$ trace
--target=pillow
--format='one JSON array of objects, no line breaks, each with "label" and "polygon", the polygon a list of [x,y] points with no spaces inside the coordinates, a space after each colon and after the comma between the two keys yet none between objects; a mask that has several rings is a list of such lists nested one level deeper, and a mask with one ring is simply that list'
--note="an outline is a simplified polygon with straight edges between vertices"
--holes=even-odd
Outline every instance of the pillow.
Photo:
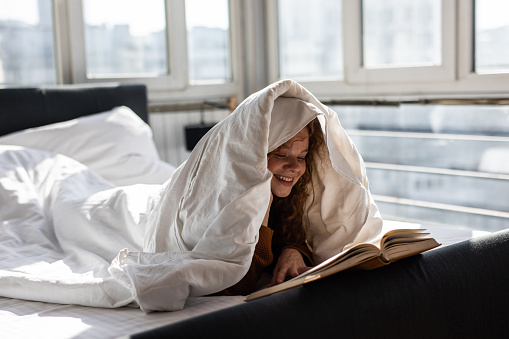
[{"label": "pillow", "polygon": [[160,160],[153,140],[151,128],[129,108],[125,106],[120,106],[108,111],[71,120],[16,132],[0,137],[0,144],[15,145],[61,153],[82,163],[106,179],[117,185],[144,184],[160,184],[168,180],[176,167]]}]

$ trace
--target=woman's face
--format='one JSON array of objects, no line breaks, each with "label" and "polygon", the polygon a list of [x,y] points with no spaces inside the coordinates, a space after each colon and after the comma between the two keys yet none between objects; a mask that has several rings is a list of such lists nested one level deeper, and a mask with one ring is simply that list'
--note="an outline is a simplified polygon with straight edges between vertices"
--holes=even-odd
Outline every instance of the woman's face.
[{"label": "woman's face", "polygon": [[274,151],[268,154],[268,169],[273,175],[271,183],[271,190],[274,195],[278,197],[287,197],[290,193],[293,187],[304,173],[306,170],[306,161],[305,159],[308,152],[309,142],[309,135],[307,128],[303,128],[298,134]]}]

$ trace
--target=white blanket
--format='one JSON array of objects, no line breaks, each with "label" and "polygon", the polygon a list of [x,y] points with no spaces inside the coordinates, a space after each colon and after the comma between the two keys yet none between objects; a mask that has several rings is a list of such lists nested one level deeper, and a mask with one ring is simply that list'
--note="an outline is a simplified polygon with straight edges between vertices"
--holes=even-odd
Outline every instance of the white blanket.
[{"label": "white blanket", "polygon": [[307,235],[317,263],[355,243],[371,239],[380,233],[382,223],[378,210],[371,197],[362,159],[340,124],[335,113],[321,103],[296,82],[287,80],[276,83],[249,97],[227,118],[222,121],[201,140],[189,158],[164,185],[140,185],[115,187],[76,162],[61,155],[51,155],[32,150],[7,148],[0,154],[1,227],[0,240],[0,294],[9,297],[104,307],[116,307],[132,303],[145,311],[182,309],[188,297],[210,294],[231,286],[242,278],[248,270],[258,237],[258,231],[269,202],[271,173],[267,169],[267,153],[292,137],[310,121],[318,115],[326,137],[329,159],[325,159],[313,179],[315,195],[308,204]]}]

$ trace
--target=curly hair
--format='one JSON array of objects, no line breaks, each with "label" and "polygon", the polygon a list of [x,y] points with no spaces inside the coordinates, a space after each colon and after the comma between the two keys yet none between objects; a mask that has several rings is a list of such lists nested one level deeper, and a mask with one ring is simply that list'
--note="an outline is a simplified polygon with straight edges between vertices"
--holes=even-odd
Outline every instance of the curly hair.
[{"label": "curly hair", "polygon": [[[304,207],[306,200],[311,193],[312,189],[312,184],[311,184],[313,172],[316,171],[316,158],[322,159],[325,142],[320,123],[317,117],[306,126],[309,134],[309,145],[308,152],[306,156],[306,170],[292,189],[291,193],[287,197],[281,198],[274,196],[269,217],[269,225],[273,230],[277,229],[282,242],[287,244],[304,242],[306,238],[305,231],[303,227]],[[277,152],[279,148],[274,151],[272,152]]]}]

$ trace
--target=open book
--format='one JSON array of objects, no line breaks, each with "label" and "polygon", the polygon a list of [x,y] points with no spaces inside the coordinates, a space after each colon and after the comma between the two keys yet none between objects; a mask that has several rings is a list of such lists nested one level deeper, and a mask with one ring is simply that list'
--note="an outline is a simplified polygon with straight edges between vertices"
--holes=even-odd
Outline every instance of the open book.
[{"label": "open book", "polygon": [[441,245],[434,238],[426,237],[430,233],[425,233],[425,229],[396,229],[385,233],[378,244],[366,243],[361,243],[341,252],[309,270],[292,279],[280,284],[257,291],[247,296],[246,301],[252,300],[305,284],[312,281],[349,269],[363,269],[368,270],[383,266],[400,259],[418,254]]}]

